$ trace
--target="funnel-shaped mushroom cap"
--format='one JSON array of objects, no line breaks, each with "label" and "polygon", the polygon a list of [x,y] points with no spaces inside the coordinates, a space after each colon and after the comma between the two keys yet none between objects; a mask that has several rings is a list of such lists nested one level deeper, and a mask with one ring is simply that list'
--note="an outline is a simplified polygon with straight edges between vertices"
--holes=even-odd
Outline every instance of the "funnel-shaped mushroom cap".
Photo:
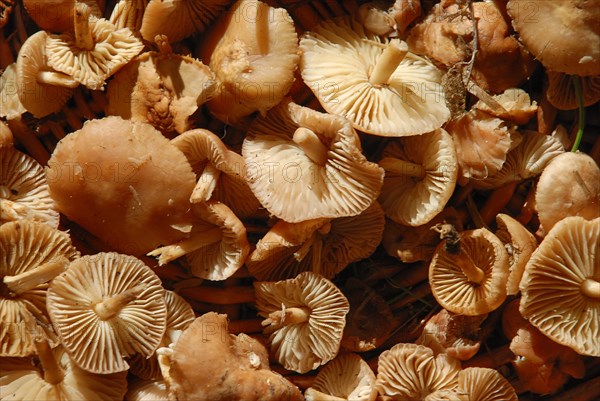
[{"label": "funnel-shaped mushroom cap", "polygon": [[269,339],[271,351],[277,360],[287,369],[302,373],[315,369],[333,359],[338,353],[349,307],[347,299],[332,282],[313,272],[303,272],[295,278],[277,282],[254,282],[259,314],[267,319],[262,322],[266,333],[270,334]]},{"label": "funnel-shaped mushroom cap", "polygon": [[326,278],[331,278],[342,270],[350,263],[370,256],[375,250],[381,240],[384,226],[384,218],[383,211],[376,201],[363,212],[356,216],[333,219],[314,219],[296,223],[289,223],[283,220],[278,221],[272,228],[258,243],[255,250],[249,257],[246,263],[251,274],[260,280],[282,280],[289,277],[294,277],[304,271],[312,271],[320,274]]},{"label": "funnel-shaped mushroom cap", "polygon": [[520,288],[522,295],[520,307],[521,314],[549,338],[558,343],[567,346],[584,355],[600,356],[600,264],[598,258],[598,245],[600,241],[600,217],[590,221],[578,216],[564,218],[552,228],[527,263]]},{"label": "funnel-shaped mushroom cap", "polygon": [[515,390],[507,379],[502,376],[497,370],[489,368],[471,367],[460,371],[458,375],[458,387],[454,392],[461,401],[518,401],[518,397]]},{"label": "funnel-shaped mushroom cap", "polygon": [[75,33],[67,32],[60,35],[48,35],[46,42],[46,49],[49,66],[72,77],[76,81],[93,90],[102,89],[105,84],[105,80],[130,61],[145,47],[140,40],[136,38],[128,28],[117,29],[113,24],[104,19],[99,19],[89,15],[90,11],[87,6],[78,3],[75,12]]},{"label": "funnel-shaped mushroom cap", "polygon": [[29,16],[36,24],[39,28],[45,31],[56,32],[64,32],[73,31],[74,27],[74,9],[76,3],[85,3],[90,9],[90,14],[101,19],[102,11],[98,4],[98,0],[23,0],[22,3]]},{"label": "funnel-shaped mushroom cap", "polygon": [[593,219],[600,216],[600,168],[590,156],[584,153],[565,152],[555,157],[544,169],[539,179],[536,190],[535,199],[541,225],[546,233],[559,221],[568,216],[581,216],[587,219]]},{"label": "funnel-shaped mushroom cap", "polygon": [[378,370],[376,387],[381,395],[389,396],[393,399],[415,401],[419,400],[428,401],[433,401],[440,399],[433,394],[438,391],[453,390],[457,385],[460,366],[459,361],[441,354],[436,357],[431,349],[422,345],[400,343],[380,355],[378,361]]},{"label": "funnel-shaped mushroom cap", "polygon": [[6,67],[0,76],[0,117],[6,118],[8,120],[16,119],[20,118],[23,113],[27,112],[27,110],[22,104],[19,98],[19,87],[17,75],[17,63],[12,63]]},{"label": "funnel-shaped mushroom cap", "polygon": [[191,228],[189,198],[195,184],[195,176],[184,155],[149,124],[130,122],[114,116],[87,122],[82,129],[68,135],[59,142],[51,157],[46,173],[51,195],[56,201],[59,211],[120,252],[135,254],[143,254],[162,244],[169,244],[182,239]]},{"label": "funnel-shaped mushroom cap", "polygon": [[355,354],[344,354],[337,357],[320,370],[310,388],[306,390],[305,395],[306,401],[312,401],[332,399],[332,400],[365,401],[374,401],[378,393],[374,387],[376,378],[375,375],[367,363],[359,356]]},{"label": "funnel-shaped mushroom cap", "polygon": [[42,166],[29,156],[12,148],[0,147],[0,224],[10,221],[26,219],[44,223],[57,229],[59,222],[59,215],[53,200],[50,196],[46,179]]},{"label": "funnel-shaped mushroom cap", "polygon": [[546,90],[546,97],[551,104],[558,109],[563,110],[578,109],[578,99],[574,84],[575,79],[579,80],[581,87],[581,91],[583,98],[583,103],[585,107],[592,105],[600,100],[600,75],[580,77],[546,70],[548,82]]},{"label": "funnel-shaped mushroom cap", "polygon": [[301,38],[300,47],[303,53],[301,61],[302,78],[315,94],[325,110],[345,117],[351,121],[355,128],[370,134],[385,136],[404,136],[421,134],[435,130],[449,119],[450,112],[446,105],[444,91],[441,85],[441,73],[428,61],[408,51],[406,44],[397,39],[387,40],[368,32],[356,21],[349,16],[325,21]]},{"label": "funnel-shaped mushroom cap", "polygon": [[436,250],[429,267],[429,279],[433,295],[441,306],[452,312],[469,316],[475,316],[491,312],[500,306],[506,298],[506,285],[508,277],[509,263],[507,251],[502,243],[495,235],[485,228],[460,233],[460,250],[456,253],[447,247],[448,239],[442,241]]},{"label": "funnel-shaped mushroom cap", "polygon": [[587,1],[577,0],[557,0],[553,1],[537,0],[510,0],[507,5],[507,12],[511,17],[513,26],[530,52],[549,70],[584,76],[600,74],[600,26],[597,22],[600,18],[600,2],[596,0]]},{"label": "funnel-shaped mushroom cap", "polygon": [[457,156],[452,137],[444,130],[440,128],[424,135],[398,139],[388,145],[384,150],[379,165],[386,170],[382,189],[379,199],[385,211],[386,216],[398,223],[413,226],[419,226],[427,223],[443,209],[454,191],[458,172]]},{"label": "funnel-shaped mushroom cap", "polygon": [[115,253],[102,253],[90,256],[85,256],[71,263],[67,271],[53,280],[48,290],[47,301],[48,311],[65,348],[75,363],[89,372],[103,374],[126,371],[130,367],[124,358],[137,352],[145,356],[150,356],[158,346],[165,331],[166,323],[166,309],[162,284],[157,275],[142,262],[134,257]]},{"label": "funnel-shaped mushroom cap", "polygon": [[[79,253],[72,244],[68,234],[54,229],[44,224],[30,221],[18,221],[0,225],[0,276],[2,280],[0,287],[0,356],[26,356],[35,353],[34,341],[40,333],[54,344],[56,337],[46,314],[46,293],[48,282],[65,269],[68,262],[79,257]],[[32,331],[27,325],[30,320],[34,320],[36,329]]]},{"label": "funnel-shaped mushroom cap", "polygon": [[241,150],[245,159],[250,188],[261,203],[270,213],[289,222],[295,222],[324,217],[331,218],[357,215],[368,207],[379,194],[383,178],[383,169],[368,161],[363,154],[358,136],[348,121],[338,116],[318,112],[285,100],[269,112],[266,118],[259,117],[250,128]]}]

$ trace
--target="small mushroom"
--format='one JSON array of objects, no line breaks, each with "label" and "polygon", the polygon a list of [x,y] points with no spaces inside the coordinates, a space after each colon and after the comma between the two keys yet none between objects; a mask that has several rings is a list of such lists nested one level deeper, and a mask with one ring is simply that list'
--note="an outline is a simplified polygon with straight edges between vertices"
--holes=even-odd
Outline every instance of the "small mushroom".
[{"label": "small mushroom", "polygon": [[546,97],[550,104],[561,110],[570,110],[578,108],[578,100],[573,80],[579,80],[580,82],[584,108],[600,101],[600,75],[580,77],[547,70],[547,78]]},{"label": "small mushroom", "polygon": [[109,20],[117,29],[126,28],[130,29],[135,35],[141,35],[140,30],[142,25],[144,13],[149,2],[149,0],[120,0],[115,4]]},{"label": "small mushroom", "polygon": [[73,31],[74,27],[74,18],[73,16],[76,3],[83,3],[90,8],[91,15],[98,18],[102,18],[102,11],[98,4],[98,0],[23,0],[22,3],[29,16],[35,22],[37,26],[43,30],[53,32],[66,32]]},{"label": "small mushroom", "polygon": [[[19,97],[19,85],[17,77],[17,70],[16,63],[12,63],[6,67],[0,76],[0,117],[6,118],[7,120],[20,119],[21,115],[28,111],[22,104]],[[3,121],[2,126],[6,125]]]},{"label": "small mushroom", "polygon": [[480,367],[471,367],[460,371],[458,375],[458,386],[455,390],[451,391],[452,395],[447,395],[448,399],[454,399],[462,401],[518,401],[519,399],[515,390],[509,381],[505,378],[495,369]]},{"label": "small mushroom", "polygon": [[450,112],[446,105],[444,92],[441,83],[441,73],[427,60],[408,51],[407,44],[397,39],[382,39],[376,35],[365,31],[359,23],[350,17],[341,17],[331,20],[326,20],[302,37],[300,41],[302,56],[300,65],[302,78],[318,99],[325,110],[333,114],[338,114],[350,120],[355,128],[370,134],[382,136],[405,136],[422,134],[437,129],[450,118]]},{"label": "small mushroom", "polygon": [[488,104],[481,100],[474,104],[472,108],[484,111],[494,116],[518,125],[524,125],[537,113],[537,103],[531,100],[528,93],[522,89],[518,88],[510,88],[499,94],[492,97],[502,108],[491,108]]},{"label": "small mushroom", "polygon": [[159,345],[165,331],[166,323],[166,309],[162,285],[160,280],[153,271],[138,259],[132,256],[110,252],[82,257],[71,263],[67,271],[53,280],[48,290],[47,299],[48,312],[65,348],[74,362],[83,369],[91,373],[107,374],[125,371],[130,367],[124,357],[138,353],[147,357],[151,355]]},{"label": "small mushroom", "polygon": [[333,359],[338,353],[349,307],[348,300],[332,282],[313,272],[304,272],[292,279],[275,282],[254,282],[259,314],[265,318],[262,323],[264,327],[264,333],[269,335],[269,344],[274,357],[287,369],[302,373],[315,369]]}]

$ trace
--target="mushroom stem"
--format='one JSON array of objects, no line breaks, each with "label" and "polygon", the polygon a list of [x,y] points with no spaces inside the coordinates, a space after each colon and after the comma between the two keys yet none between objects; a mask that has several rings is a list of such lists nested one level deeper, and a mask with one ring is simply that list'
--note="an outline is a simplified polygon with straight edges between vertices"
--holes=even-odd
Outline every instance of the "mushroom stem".
[{"label": "mushroom stem", "polygon": [[211,198],[218,181],[221,171],[219,170],[210,163],[207,163],[204,169],[198,179],[195,187],[190,198],[190,203],[198,203],[207,201]]},{"label": "mushroom stem", "polygon": [[35,346],[44,374],[44,381],[52,385],[56,385],[62,382],[64,378],[64,374],[58,363],[55,358],[53,353],[46,340],[45,339],[40,341],[35,340]]},{"label": "mushroom stem", "polygon": [[265,55],[269,53],[269,20],[270,22],[269,11],[270,7],[265,3],[261,2],[257,2],[255,7],[256,13],[254,21],[255,23],[256,35],[256,39],[258,46],[259,52],[261,55]]},{"label": "mushroom stem", "polygon": [[140,284],[121,293],[113,295],[94,305],[93,309],[98,317],[102,320],[108,320],[116,315],[128,304],[139,296],[148,286],[147,284]]},{"label": "mushroom stem", "polygon": [[308,388],[305,392],[305,399],[308,401],[346,401],[347,399],[323,393],[313,388]]},{"label": "mushroom stem", "polygon": [[154,257],[158,256],[159,265],[161,266],[178,258],[192,252],[218,242],[222,240],[222,233],[219,227],[214,227],[204,231],[195,233],[191,237],[174,244],[158,248],[146,254]]},{"label": "mushroom stem", "polygon": [[592,298],[596,300],[600,300],[600,282],[592,278],[586,278],[581,285],[581,291],[586,297]]},{"label": "mushroom stem", "polygon": [[309,129],[304,127],[298,127],[293,135],[293,142],[299,145],[307,156],[314,162],[319,165],[324,166],[327,161],[328,148],[322,143],[316,133]]},{"label": "mushroom stem", "polygon": [[485,277],[484,271],[477,266],[474,262],[469,254],[461,250],[460,254],[455,257],[454,259],[456,263],[460,268],[467,278],[470,281],[476,284],[481,284]]},{"label": "mushroom stem", "polygon": [[89,20],[91,9],[84,3],[76,2],[75,6],[74,19],[75,43],[78,48],[85,50],[90,50],[94,48],[94,43],[90,27]]},{"label": "mushroom stem", "polygon": [[391,157],[387,157],[380,160],[379,165],[387,172],[403,175],[420,179],[421,181],[425,176],[425,170],[423,166],[419,164],[404,160],[396,158]]},{"label": "mushroom stem", "polygon": [[48,282],[66,270],[69,263],[69,260],[63,256],[59,256],[50,262],[43,264],[34,269],[12,276],[5,276],[3,279],[4,284],[9,288],[13,294],[18,295],[28,291],[44,283]]},{"label": "mushroom stem", "polygon": [[264,320],[261,324],[263,326],[270,326],[275,330],[287,325],[291,325],[296,324],[303,323],[309,320],[311,310],[307,308],[303,307],[295,307],[287,308],[282,303],[282,308],[281,310],[270,313],[268,318]]},{"label": "mushroom stem", "polygon": [[160,34],[155,36],[155,43],[158,48],[159,52],[164,55],[168,54],[172,54],[173,52],[172,46],[170,44],[167,36],[163,34]]},{"label": "mushroom stem", "polygon": [[38,74],[36,79],[38,83],[63,87],[71,88],[75,88],[80,84],[76,81],[73,78],[66,74],[54,71],[40,71]]},{"label": "mushroom stem", "polygon": [[373,85],[378,86],[387,84],[390,77],[395,71],[408,52],[408,48],[407,43],[397,39],[392,39],[385,48],[381,55],[379,57],[369,77],[369,82]]}]

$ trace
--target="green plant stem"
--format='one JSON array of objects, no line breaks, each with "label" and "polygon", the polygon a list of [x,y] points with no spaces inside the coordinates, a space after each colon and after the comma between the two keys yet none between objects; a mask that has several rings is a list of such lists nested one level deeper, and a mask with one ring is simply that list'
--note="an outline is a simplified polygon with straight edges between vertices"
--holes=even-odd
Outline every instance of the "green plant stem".
[{"label": "green plant stem", "polygon": [[573,83],[578,103],[578,129],[576,137],[572,147],[571,152],[576,152],[578,149],[582,139],[585,123],[585,114],[584,101],[583,96],[582,89],[579,76],[570,76]]}]

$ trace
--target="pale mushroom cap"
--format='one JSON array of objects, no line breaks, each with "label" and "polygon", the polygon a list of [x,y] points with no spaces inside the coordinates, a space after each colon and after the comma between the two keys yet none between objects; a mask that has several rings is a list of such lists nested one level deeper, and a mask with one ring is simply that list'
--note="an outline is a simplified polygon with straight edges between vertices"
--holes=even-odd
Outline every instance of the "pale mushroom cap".
[{"label": "pale mushroom cap", "polygon": [[[362,153],[359,137],[348,121],[338,116],[318,112],[285,100],[269,112],[266,118],[259,117],[250,128],[243,145],[242,152],[246,162],[249,185],[256,197],[269,212],[278,217],[289,222],[295,222],[324,217],[330,218],[357,215],[368,207],[379,194],[384,171],[374,163],[369,162]],[[303,151],[301,146],[292,141],[293,135],[297,128],[306,128],[312,131],[318,136],[321,143],[327,147],[327,160],[324,166],[315,162]]]},{"label": "pale mushroom cap", "polygon": [[258,306],[260,316],[266,317],[273,312],[280,311],[283,303],[287,308],[302,307],[310,309],[310,316],[307,322],[286,325],[270,334],[269,341],[272,354],[287,369],[302,373],[315,369],[331,360],[337,355],[345,324],[345,317],[349,310],[349,303],[342,293],[332,282],[313,272],[304,272],[292,279],[276,282],[254,282]]},{"label": "pale mushroom cap", "polygon": [[[48,311],[66,349],[75,363],[83,369],[93,373],[113,373],[127,370],[129,366],[124,358],[137,352],[149,357],[158,346],[165,331],[166,323],[166,308],[161,281],[152,270],[135,257],[113,253],[101,253],[90,256],[85,256],[71,263],[67,271],[53,280],[48,290],[47,301]],[[115,295],[121,294],[140,286],[144,286],[137,296],[121,308],[115,316],[103,320],[96,311],[98,304]]]},{"label": "pale mushroom cap", "polygon": [[370,70],[376,63],[388,41],[365,31],[359,23],[349,17],[342,17],[323,22],[301,38],[300,47],[302,54],[300,66],[303,79],[328,112],[341,115],[350,120],[355,128],[370,134],[385,136],[401,136],[416,135],[432,131],[438,128],[450,118],[450,112],[445,103],[445,95],[441,84],[441,73],[431,63],[420,57],[409,52],[393,73],[387,84],[377,87],[369,82]]},{"label": "pale mushroom cap", "polygon": [[502,376],[497,370],[489,368],[471,367],[460,371],[458,377],[458,389],[457,394],[464,392],[468,395],[467,400],[480,401],[518,401],[518,397],[515,390],[507,379]]},{"label": "pale mushroom cap", "polygon": [[491,97],[504,109],[499,111],[491,107],[481,100],[474,104],[473,108],[479,109],[502,119],[510,121],[518,125],[524,125],[534,116],[537,111],[537,101],[531,101],[529,94],[521,88],[509,88],[500,94]]},{"label": "pale mushroom cap", "polygon": [[154,380],[150,381],[140,381],[130,385],[125,397],[125,401],[163,401],[168,399],[169,393],[165,381],[161,380]]},{"label": "pale mushroom cap", "polygon": [[391,143],[383,150],[382,158],[398,159],[421,166],[423,170],[423,178],[411,176],[409,171],[386,171],[384,181],[379,200],[388,217],[398,223],[413,226],[419,226],[427,223],[437,215],[445,206],[455,189],[458,171],[457,155],[452,137],[444,130],[440,128],[432,132],[418,136],[399,139]]},{"label": "pale mushroom cap", "polygon": [[[600,218],[588,220],[578,216],[564,218],[551,229],[527,263],[520,288],[522,295],[520,307],[521,314],[549,338],[560,344],[568,346],[583,355],[600,356],[600,284],[600,265],[597,252],[600,241]],[[584,293],[586,280],[589,284],[590,292],[595,292],[595,297]]]},{"label": "pale mushroom cap", "polygon": [[[122,28],[129,28],[135,35],[140,35],[140,29],[142,25],[143,16],[149,1],[150,0],[120,0],[114,7],[109,19],[109,21],[119,29]],[[153,36],[150,40],[154,39]]]},{"label": "pale mushroom cap", "polygon": [[587,219],[593,219],[600,216],[600,168],[589,155],[582,153],[565,152],[555,157],[544,169],[538,181],[535,197],[539,220],[545,232],[549,232],[557,222],[568,216],[581,216]]},{"label": "pale mushroom cap", "polygon": [[528,49],[544,66],[553,71],[585,76],[590,75],[598,75],[600,71],[600,26],[597,22],[600,18],[600,0],[556,0],[552,1],[538,0],[510,0],[507,5],[507,10],[512,19],[513,26]]},{"label": "pale mushroom cap", "polygon": [[45,174],[41,165],[31,157],[13,148],[0,147],[0,164],[1,168],[0,175],[0,203],[2,203],[0,217],[0,225],[10,221],[24,219],[42,222],[54,228],[58,228],[59,222],[59,214],[56,208],[54,201],[50,196]]},{"label": "pale mushroom cap", "polygon": [[580,77],[551,71],[546,71],[548,80],[548,85],[546,91],[546,97],[551,104],[558,109],[563,110],[570,110],[578,108],[578,101],[573,81],[575,78],[580,81],[584,107],[590,106],[600,100],[600,75]]},{"label": "pale mushroom cap", "polygon": [[9,120],[19,118],[24,113],[28,111],[21,103],[19,96],[19,87],[17,77],[17,63],[12,63],[6,67],[0,76],[0,116]]}]

